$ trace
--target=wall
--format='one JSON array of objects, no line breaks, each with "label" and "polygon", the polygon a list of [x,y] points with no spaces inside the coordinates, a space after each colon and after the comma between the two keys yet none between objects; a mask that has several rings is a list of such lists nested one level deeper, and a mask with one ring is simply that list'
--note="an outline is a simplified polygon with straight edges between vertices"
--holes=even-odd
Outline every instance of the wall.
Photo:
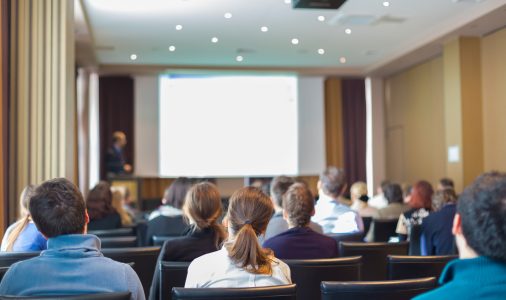
[{"label": "wall", "polygon": [[387,178],[402,183],[413,183],[418,180],[424,179],[436,184],[438,179],[445,175],[446,169],[444,110],[443,67],[443,62],[441,56],[385,79],[386,152],[386,162]]}]

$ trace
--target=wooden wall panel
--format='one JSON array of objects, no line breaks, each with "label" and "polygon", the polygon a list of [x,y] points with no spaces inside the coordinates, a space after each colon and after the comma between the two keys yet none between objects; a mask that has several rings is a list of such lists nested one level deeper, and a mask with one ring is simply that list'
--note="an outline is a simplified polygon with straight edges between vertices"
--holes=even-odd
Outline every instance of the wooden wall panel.
[{"label": "wooden wall panel", "polygon": [[341,79],[337,78],[327,78],[325,81],[325,137],[326,147],[326,160],[327,166],[331,166],[344,167],[343,137],[342,118],[342,100]]}]

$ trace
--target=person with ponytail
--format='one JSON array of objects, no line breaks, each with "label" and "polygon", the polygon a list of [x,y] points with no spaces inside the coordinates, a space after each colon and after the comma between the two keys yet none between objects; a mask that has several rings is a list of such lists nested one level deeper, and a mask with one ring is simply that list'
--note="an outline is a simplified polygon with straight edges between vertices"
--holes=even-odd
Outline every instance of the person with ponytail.
[{"label": "person with ponytail", "polygon": [[35,190],[35,186],[29,184],[22,192],[20,198],[20,219],[8,228],[3,238],[1,246],[1,251],[34,251],[45,250],[47,247],[47,242],[43,235],[38,230],[35,224],[34,224],[28,211],[28,206],[30,198]]},{"label": "person with ponytail", "polygon": [[264,234],[268,223],[274,212],[273,204],[269,197],[260,190],[253,187],[245,187],[236,191],[230,198],[228,210],[224,223],[228,230],[228,238],[220,250],[207,254],[196,259],[189,266],[185,287],[190,288],[233,287],[249,287],[283,285],[291,283],[290,269],[285,263],[274,257],[272,250],[262,248],[258,241],[258,236]]},{"label": "person with ponytail", "polygon": [[[214,184],[207,182],[202,182],[191,187],[184,198],[184,203],[182,208],[185,218],[190,225],[189,228],[184,236],[165,242],[158,257],[158,265],[160,261],[184,261],[189,262],[205,254],[218,250],[221,246],[226,237],[226,232],[223,226],[219,224],[219,220],[223,212],[220,193]],[[150,299],[159,299],[159,293],[160,279],[159,270],[155,270],[150,291]]]}]

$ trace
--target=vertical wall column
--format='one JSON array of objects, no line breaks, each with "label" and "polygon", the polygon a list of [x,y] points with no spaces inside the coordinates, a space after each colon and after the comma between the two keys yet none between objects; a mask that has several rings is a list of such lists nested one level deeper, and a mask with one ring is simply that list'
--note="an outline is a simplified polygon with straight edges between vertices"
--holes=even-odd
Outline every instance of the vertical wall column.
[{"label": "vertical wall column", "polygon": [[8,159],[7,155],[8,135],[8,111],[8,53],[9,49],[8,40],[8,0],[1,0],[0,3],[0,80],[0,235],[3,235],[5,229],[7,224],[7,201],[8,197],[7,190],[7,179]]},{"label": "vertical wall column", "polygon": [[447,162],[447,176],[455,181],[457,191],[461,191],[463,187],[471,183],[476,176],[483,172],[483,136],[481,78],[480,39],[472,37],[462,37],[447,43],[444,47],[443,57],[444,63],[444,107]]}]

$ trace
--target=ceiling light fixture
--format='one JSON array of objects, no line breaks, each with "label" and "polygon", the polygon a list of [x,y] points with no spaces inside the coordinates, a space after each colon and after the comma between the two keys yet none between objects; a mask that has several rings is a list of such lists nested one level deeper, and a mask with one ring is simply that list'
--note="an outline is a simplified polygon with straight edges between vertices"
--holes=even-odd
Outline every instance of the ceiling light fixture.
[{"label": "ceiling light fixture", "polygon": [[325,54],[325,50],[321,48],[317,50],[318,54],[322,55]]},{"label": "ceiling light fixture", "polygon": [[342,62],[342,64],[346,63],[346,58],[344,57],[340,57],[339,60],[341,64]]},{"label": "ceiling light fixture", "polygon": [[242,62],[244,58],[242,57],[244,56],[240,56],[240,55],[236,57],[236,61],[238,62]]},{"label": "ceiling light fixture", "polygon": [[217,37],[212,37],[211,42],[213,43],[217,43],[219,41]]},{"label": "ceiling light fixture", "polygon": [[179,31],[183,29],[183,26],[181,25],[177,25],[176,24],[175,29]]},{"label": "ceiling light fixture", "polygon": [[224,14],[224,16],[227,20],[228,19],[232,18],[232,14],[229,12],[228,12]]},{"label": "ceiling light fixture", "polygon": [[320,16],[317,17],[318,21],[323,22],[325,21],[325,17],[320,15]]},{"label": "ceiling light fixture", "polygon": [[292,44],[295,45],[299,44],[299,40],[297,38],[293,38],[291,41]]},{"label": "ceiling light fixture", "polygon": [[136,60],[137,59],[137,55],[135,54],[131,54],[130,57],[131,60]]},{"label": "ceiling light fixture", "polygon": [[345,31],[346,34],[350,35],[352,32],[350,28],[346,28]]},{"label": "ceiling light fixture", "polygon": [[170,50],[168,51],[174,52],[176,49],[176,47],[172,45],[171,46],[170,45],[168,49]]},{"label": "ceiling light fixture", "polygon": [[385,1],[381,4],[385,7],[389,7],[390,6],[390,2],[389,1]]},{"label": "ceiling light fixture", "polygon": [[263,32],[267,32],[269,30],[267,26],[262,26],[260,30]]}]

